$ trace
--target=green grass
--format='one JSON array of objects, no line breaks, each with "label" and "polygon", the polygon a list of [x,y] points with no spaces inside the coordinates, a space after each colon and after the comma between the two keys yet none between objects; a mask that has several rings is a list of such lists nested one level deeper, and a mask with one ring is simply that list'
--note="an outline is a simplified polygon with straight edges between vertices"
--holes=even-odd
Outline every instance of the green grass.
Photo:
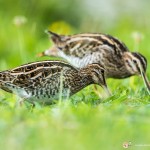
[{"label": "green grass", "polygon": [[[0,148],[7,150],[11,149],[12,150],[49,150],[70,150],[68,149],[77,150],[117,149],[118,150],[123,149],[122,144],[127,141],[131,141],[132,144],[131,149],[142,149],[146,150],[150,149],[150,146],[137,146],[139,145],[150,144],[150,118],[150,97],[145,89],[142,79],[138,77],[132,77],[127,79],[121,80],[109,79],[107,83],[113,94],[110,98],[99,98],[93,91],[93,86],[87,87],[64,102],[49,106],[36,105],[34,109],[27,103],[21,107],[16,106],[17,102],[17,97],[1,90],[0,93]],[[15,67],[24,63],[32,62],[38,60],[50,59],[49,57],[41,58],[37,58],[36,54],[46,49],[50,46],[47,36],[42,28],[37,28],[35,22],[31,20],[25,24],[19,27],[15,26],[12,22],[13,18],[9,18],[5,19],[0,15],[0,27],[0,70],[4,70]],[[150,37],[149,24],[141,26],[139,26],[128,21],[124,23],[120,21],[117,27],[107,32],[122,39],[128,46],[131,49],[139,47],[139,51],[148,58],[148,65],[147,74],[150,80],[150,51],[149,53],[150,46],[149,41]],[[135,29],[144,36],[144,39],[138,43],[131,36]],[[74,32],[72,28],[65,25],[58,30],[65,29]],[[103,90],[99,88],[99,89],[103,97]]]},{"label": "green grass", "polygon": [[[150,106],[128,106],[120,103],[114,104],[109,103],[101,104],[94,106],[87,105],[83,102],[77,105],[73,105],[71,102],[67,102],[60,105],[55,105],[48,107],[38,106],[32,110],[24,107],[20,108],[16,108],[1,106],[0,112],[1,116],[0,123],[0,142],[1,148],[6,149],[26,149],[24,150],[34,149],[38,150],[45,149],[83,149],[90,149],[88,150],[97,149],[122,149],[123,142],[128,141],[132,141],[132,149],[139,149],[134,145],[141,144],[149,144],[149,124]],[[144,149],[149,149],[149,147],[144,147]]]}]

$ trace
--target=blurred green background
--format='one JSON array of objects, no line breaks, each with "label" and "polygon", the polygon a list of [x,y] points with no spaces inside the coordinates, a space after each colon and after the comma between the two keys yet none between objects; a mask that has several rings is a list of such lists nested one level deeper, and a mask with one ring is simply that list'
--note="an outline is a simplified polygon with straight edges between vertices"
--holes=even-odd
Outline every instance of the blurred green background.
[{"label": "blurred green background", "polygon": [[[32,110],[26,107],[19,108],[15,106],[17,97],[0,90],[0,149],[24,150],[34,149],[38,150],[69,149],[83,150],[102,149],[123,149],[122,143],[132,141],[131,149],[150,149],[150,139],[149,130],[150,123],[149,119],[150,113],[150,98],[146,91],[142,81],[139,77],[131,77],[131,78],[120,80],[109,79],[108,84],[113,93],[112,97],[106,99],[100,103],[99,98],[92,90],[92,86],[86,88],[69,99],[70,100],[59,105],[47,106],[38,106]],[[71,34],[87,32],[102,33],[110,34],[118,38],[125,43],[131,51],[138,51],[147,57],[148,62],[147,75],[150,80],[150,45],[149,41],[150,37],[150,1],[146,0],[128,0],[124,1],[118,0],[59,0],[40,1],[32,0],[0,0],[0,70],[4,70],[12,68],[22,64],[39,60],[52,59],[48,57],[38,58],[36,54],[50,47],[52,43],[49,39],[47,34],[44,33],[45,29],[49,29],[61,34]]]},{"label": "blurred green background", "polygon": [[[50,45],[48,37],[44,32],[45,29],[50,29],[56,32],[64,34],[69,34],[87,32],[98,32],[107,33],[117,37],[126,43],[129,48],[133,51],[139,51],[145,55],[150,59],[149,46],[148,40],[150,32],[149,29],[150,22],[149,15],[149,8],[150,2],[146,0],[141,1],[139,0],[132,0],[132,2],[129,1],[109,0],[104,1],[100,0],[93,0],[95,1],[85,0],[81,1],[77,0],[64,0],[60,1],[56,0],[43,1],[29,0],[26,1],[22,0],[15,0],[13,3],[9,0],[0,0],[0,42],[1,40],[0,49],[0,61],[6,61],[10,67],[31,61],[35,61],[35,54],[48,48]],[[6,69],[1,66],[1,70]]]}]

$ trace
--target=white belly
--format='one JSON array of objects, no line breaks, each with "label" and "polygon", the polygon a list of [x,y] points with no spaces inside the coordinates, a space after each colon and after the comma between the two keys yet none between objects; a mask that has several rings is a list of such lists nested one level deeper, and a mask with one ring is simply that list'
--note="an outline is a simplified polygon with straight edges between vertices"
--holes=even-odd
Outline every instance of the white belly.
[{"label": "white belly", "polygon": [[101,62],[100,58],[102,57],[98,55],[102,55],[99,53],[94,53],[90,55],[86,55],[82,58],[74,57],[76,56],[70,56],[69,54],[69,56],[65,54],[61,51],[59,49],[59,51],[58,55],[63,58],[67,60],[69,63],[78,68],[82,68],[88,65],[89,64],[95,63],[99,63],[103,64],[103,62]]}]

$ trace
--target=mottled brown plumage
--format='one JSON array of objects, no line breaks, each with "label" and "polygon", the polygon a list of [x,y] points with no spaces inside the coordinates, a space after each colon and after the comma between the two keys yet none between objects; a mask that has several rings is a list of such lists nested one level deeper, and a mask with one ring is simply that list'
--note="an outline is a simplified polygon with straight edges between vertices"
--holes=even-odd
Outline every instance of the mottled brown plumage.
[{"label": "mottled brown plumage", "polygon": [[130,52],[124,43],[117,39],[109,35],[103,34],[96,34],[88,33],[73,35],[63,36],[65,35],[59,35],[50,31],[47,32],[51,35],[52,42],[53,41],[54,42],[54,46],[40,54],[41,56],[45,55],[52,56],[58,56],[63,58],[67,60],[69,63],[78,68],[81,68],[93,63],[98,63],[104,66],[106,74],[106,78],[114,78],[121,79],[129,77],[133,75],[142,75],[145,84],[150,94],[150,86],[148,80],[146,76],[147,61],[145,57],[141,54],[137,52]]},{"label": "mottled brown plumage", "polygon": [[20,97],[26,99],[30,102],[34,102],[34,101],[46,103],[50,103],[54,100],[58,100],[60,96],[63,98],[70,96],[76,93],[85,87],[91,84],[97,84],[101,86],[106,90],[108,91],[104,76],[104,69],[98,64],[93,64],[89,65],[86,67],[81,69],[77,69],[73,67],[67,63],[60,61],[43,61],[39,62],[36,62],[23,65],[14,69],[4,71],[0,72],[0,88],[8,92],[14,93],[18,95]]}]

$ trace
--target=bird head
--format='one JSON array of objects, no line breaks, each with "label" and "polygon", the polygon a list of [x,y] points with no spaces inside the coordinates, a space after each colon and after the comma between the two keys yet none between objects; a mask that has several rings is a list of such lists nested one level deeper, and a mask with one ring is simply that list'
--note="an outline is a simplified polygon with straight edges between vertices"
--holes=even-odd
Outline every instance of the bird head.
[{"label": "bird head", "polygon": [[145,86],[146,86],[149,93],[150,95],[150,84],[146,75],[147,63],[147,61],[145,57],[141,54],[137,52],[131,52],[133,53],[127,52],[125,55],[124,60],[125,58],[125,64],[127,69],[131,75],[140,75],[143,79]]},{"label": "bird head", "polygon": [[107,95],[111,95],[111,94],[107,86],[107,84],[105,78],[105,71],[104,66],[103,68],[100,64],[94,63],[93,64],[89,64],[86,68],[86,70],[89,70],[85,72],[88,72],[92,80],[93,85],[94,84],[98,84],[99,85],[106,91]]},{"label": "bird head", "polygon": [[141,54],[137,52],[131,52],[133,53],[128,52],[126,53],[124,59],[125,57],[125,64],[128,71],[133,75],[141,75],[141,71],[145,73],[146,71],[147,65],[147,61],[145,57]]}]

